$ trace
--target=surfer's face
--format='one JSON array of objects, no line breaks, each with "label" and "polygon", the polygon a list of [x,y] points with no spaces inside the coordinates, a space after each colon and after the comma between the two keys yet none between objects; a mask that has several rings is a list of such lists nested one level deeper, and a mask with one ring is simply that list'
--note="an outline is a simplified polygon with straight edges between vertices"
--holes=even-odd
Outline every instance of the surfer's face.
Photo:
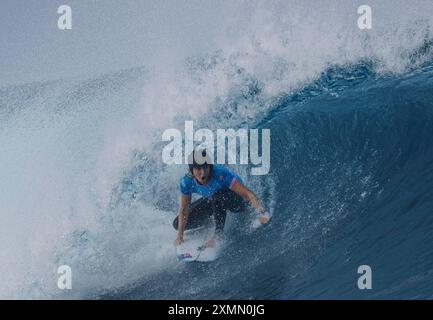
[{"label": "surfer's face", "polygon": [[206,167],[193,168],[192,172],[195,179],[201,184],[205,184],[209,181],[210,177],[210,166],[204,166]]}]

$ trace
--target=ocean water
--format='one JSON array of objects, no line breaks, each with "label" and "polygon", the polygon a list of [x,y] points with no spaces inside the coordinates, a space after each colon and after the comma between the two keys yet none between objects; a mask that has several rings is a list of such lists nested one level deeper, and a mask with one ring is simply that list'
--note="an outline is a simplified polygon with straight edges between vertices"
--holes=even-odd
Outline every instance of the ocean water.
[{"label": "ocean water", "polygon": [[[207,54],[188,56],[175,66],[151,65],[97,75],[0,87],[0,197],[2,221],[0,225],[0,298],[195,299],[424,299],[433,297],[433,255],[431,249],[433,238],[433,43],[431,4],[421,1],[416,9],[409,7],[379,21],[373,33],[360,32],[353,21],[352,6],[309,15],[311,5],[293,5],[288,15],[279,15],[277,8],[259,6],[252,11],[249,28],[233,20],[231,37],[217,39],[218,49]],[[168,128],[183,129],[184,120],[193,120],[197,128],[267,128],[271,130],[271,170],[267,176],[250,176],[248,167],[239,165],[234,168],[274,214],[271,225],[254,233],[248,232],[249,215],[230,214],[226,232],[229,243],[227,250],[214,263],[186,265],[177,263],[172,243],[176,235],[170,224],[176,215],[179,195],[178,181],[186,170],[185,166],[166,166],[161,159],[161,133]],[[57,288],[57,267],[68,264],[73,270],[73,290],[62,291]],[[359,265],[370,265],[373,276],[373,290],[358,290]]]}]

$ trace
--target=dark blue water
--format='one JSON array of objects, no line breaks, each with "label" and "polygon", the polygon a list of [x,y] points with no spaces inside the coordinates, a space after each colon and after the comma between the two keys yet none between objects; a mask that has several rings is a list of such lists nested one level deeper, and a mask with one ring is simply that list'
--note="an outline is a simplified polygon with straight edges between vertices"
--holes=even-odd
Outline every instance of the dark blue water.
[{"label": "dark blue water", "polygon": [[[352,67],[328,69],[318,80],[296,92],[276,100],[276,105],[271,114],[259,122],[259,127],[271,129],[271,174],[275,184],[271,196],[274,206],[274,218],[271,225],[253,234],[242,232],[246,220],[239,216],[230,236],[233,242],[220,258],[212,264],[181,265],[174,271],[165,271],[139,281],[136,284],[102,296],[106,298],[175,299],[413,299],[433,297],[433,164],[433,64],[429,63],[401,75],[376,75],[368,63],[361,63]],[[372,270],[372,290],[358,290],[359,265],[369,265]]]}]

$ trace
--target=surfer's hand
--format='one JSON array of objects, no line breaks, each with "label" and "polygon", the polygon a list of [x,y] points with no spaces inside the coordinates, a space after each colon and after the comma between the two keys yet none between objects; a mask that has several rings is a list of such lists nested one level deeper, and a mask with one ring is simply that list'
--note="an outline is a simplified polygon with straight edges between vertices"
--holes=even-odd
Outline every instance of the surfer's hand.
[{"label": "surfer's hand", "polygon": [[271,217],[269,214],[270,213],[265,212],[267,213],[264,213],[258,216],[258,219],[262,225],[264,225],[268,223]]},{"label": "surfer's hand", "polygon": [[178,235],[174,242],[175,247],[176,246],[180,245],[183,241],[183,237],[182,235]]}]

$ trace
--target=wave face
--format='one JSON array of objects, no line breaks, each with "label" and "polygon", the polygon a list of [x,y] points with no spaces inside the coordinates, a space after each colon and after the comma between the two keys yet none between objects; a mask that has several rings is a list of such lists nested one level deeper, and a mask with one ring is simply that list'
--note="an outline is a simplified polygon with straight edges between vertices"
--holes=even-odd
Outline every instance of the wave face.
[{"label": "wave face", "polygon": [[[146,66],[83,79],[77,78],[0,88],[0,197],[2,222],[0,226],[0,298],[78,298],[229,299],[368,298],[431,298],[433,257],[430,250],[433,196],[430,186],[433,179],[433,102],[432,15],[423,16],[408,9],[394,12],[393,19],[378,23],[377,30],[368,34],[359,32],[348,17],[353,7],[341,7],[341,12],[329,12],[316,3],[315,8],[321,15],[306,15],[312,8],[293,4],[289,17],[279,14],[280,6],[249,9],[249,29],[240,21],[233,21],[231,39],[215,39],[219,49],[207,55],[188,56],[177,66]],[[196,128],[269,128],[271,132],[271,173],[266,176],[250,176],[248,168],[236,165],[236,170],[274,213],[273,224],[255,233],[247,232],[248,217],[230,214],[226,231],[230,244],[220,259],[209,265],[179,266],[174,257],[172,244],[175,234],[171,226],[178,203],[178,180],[185,171],[185,166],[165,166],[161,160],[161,133],[168,128],[183,128],[184,120],[194,120]],[[57,288],[57,266],[68,264],[73,269],[73,290],[64,292]],[[359,290],[357,268],[366,263],[373,271],[373,291]],[[426,13],[433,9],[424,2],[422,8]]]},{"label": "wave face", "polygon": [[[293,299],[364,298],[375,299],[430,298],[433,281],[431,270],[433,259],[429,244],[433,239],[431,229],[432,219],[433,194],[431,189],[433,154],[431,139],[433,132],[433,64],[429,63],[419,69],[397,77],[378,77],[372,74],[368,66],[360,64],[347,70],[329,70],[318,81],[296,94],[283,98],[275,108],[260,125],[272,130],[271,155],[272,180],[255,185],[262,195],[269,196],[275,216],[271,227],[253,235],[246,233],[243,222],[232,228],[230,235],[232,244],[218,261],[209,266],[187,267],[176,271],[164,272],[109,297],[143,298],[260,299]],[[362,264],[372,267],[374,292],[370,294],[357,288],[357,270]]]}]

